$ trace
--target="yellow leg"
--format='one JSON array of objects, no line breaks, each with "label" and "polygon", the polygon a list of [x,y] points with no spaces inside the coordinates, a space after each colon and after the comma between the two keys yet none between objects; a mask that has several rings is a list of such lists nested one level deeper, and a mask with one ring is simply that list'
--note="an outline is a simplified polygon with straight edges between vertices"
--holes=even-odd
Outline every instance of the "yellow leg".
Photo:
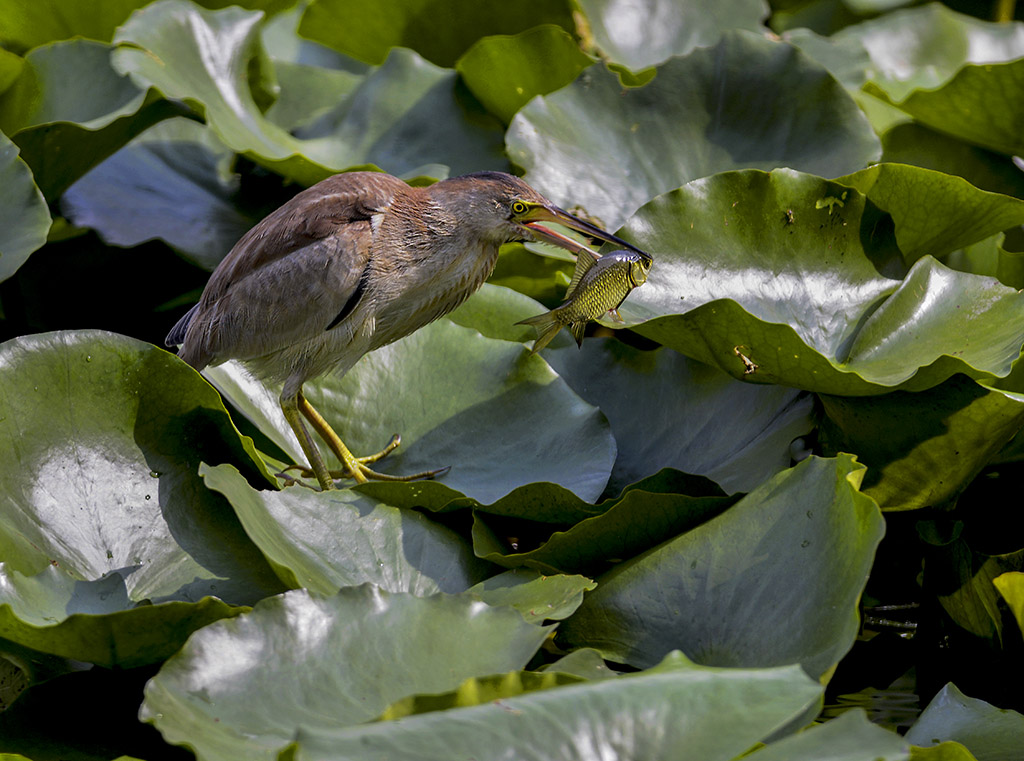
[{"label": "yellow leg", "polygon": [[292,396],[282,397],[280,401],[285,418],[294,432],[310,466],[313,475],[317,478],[322,490],[333,490],[335,486],[324,461],[321,453],[304,425],[300,411],[300,400],[305,401],[300,392]]},{"label": "yellow leg", "polygon": [[[303,450],[311,465],[310,470],[317,478],[323,488],[333,488],[333,479],[342,478],[351,478],[358,483],[365,483],[369,480],[406,481],[433,478],[448,472],[449,467],[403,476],[397,476],[379,473],[369,468],[367,464],[378,461],[394,450],[400,444],[400,437],[396,434],[382,451],[366,457],[355,457],[332,428],[299,390],[296,396],[296,411],[306,418],[317,433],[327,444],[344,466],[344,470],[328,472],[318,449],[314,447],[321,472],[304,445]],[[332,483],[331,487],[324,487],[324,478]]]}]

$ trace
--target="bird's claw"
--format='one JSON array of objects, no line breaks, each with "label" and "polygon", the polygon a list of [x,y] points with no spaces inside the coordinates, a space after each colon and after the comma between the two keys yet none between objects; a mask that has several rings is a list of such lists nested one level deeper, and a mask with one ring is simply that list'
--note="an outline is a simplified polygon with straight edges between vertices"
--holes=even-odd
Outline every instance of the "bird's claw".
[{"label": "bird's claw", "polygon": [[[440,468],[402,476],[380,473],[366,466],[381,460],[397,448],[401,442],[400,434],[395,434],[381,451],[371,455],[354,458],[357,475],[350,468],[346,468],[326,471],[330,478],[335,481],[346,479],[353,479],[361,483],[369,480],[390,481],[408,481],[432,479],[444,475],[450,471],[451,465]],[[298,472],[300,478],[316,478],[315,473],[311,467],[297,464],[286,467],[276,475],[286,481],[285,487],[297,484],[308,485],[288,474],[288,470]]]}]

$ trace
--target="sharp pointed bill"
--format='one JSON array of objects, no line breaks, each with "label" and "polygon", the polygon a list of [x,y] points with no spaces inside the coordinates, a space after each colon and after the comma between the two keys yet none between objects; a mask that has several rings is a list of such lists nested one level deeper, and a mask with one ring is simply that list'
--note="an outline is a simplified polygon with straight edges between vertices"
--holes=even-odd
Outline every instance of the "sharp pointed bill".
[{"label": "sharp pointed bill", "polygon": [[616,310],[632,290],[645,283],[653,261],[647,254],[630,250],[617,250],[600,257],[588,250],[579,252],[575,271],[563,304],[548,312],[522,321],[518,324],[533,325],[539,333],[531,353],[535,353],[546,346],[562,327],[567,327],[575,338],[577,345],[581,345],[587,322],[597,319],[607,312],[611,312],[617,316]]},{"label": "sharp pointed bill", "polygon": [[531,204],[528,212],[521,217],[524,226],[533,233],[534,238],[566,249],[575,254],[591,250],[582,244],[543,225],[543,222],[555,223],[584,234],[592,239],[608,242],[639,255],[650,262],[651,256],[620,238],[553,205]]}]

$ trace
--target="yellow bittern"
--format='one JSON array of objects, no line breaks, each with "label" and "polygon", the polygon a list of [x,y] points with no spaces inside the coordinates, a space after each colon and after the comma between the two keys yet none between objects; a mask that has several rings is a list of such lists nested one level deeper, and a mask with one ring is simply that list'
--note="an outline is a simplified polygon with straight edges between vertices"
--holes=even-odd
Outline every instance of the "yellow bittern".
[{"label": "yellow bittern", "polygon": [[[309,469],[324,490],[334,488],[334,479],[349,478],[361,483],[369,479],[402,480],[435,477],[449,468],[399,477],[379,473],[367,467],[398,445],[397,435],[380,454],[356,458],[301,392],[304,382],[332,370],[345,373],[362,355],[405,336],[456,308],[485,281],[494,268],[501,244],[514,241],[545,241],[577,253],[582,245],[541,224],[552,221],[590,236],[635,250],[633,246],[558,208],[517,177],[490,170],[448,179],[426,187],[411,187],[391,174],[368,172],[336,174],[296,195],[245,234],[216,268],[197,303],[168,333],[167,346],[181,345],[179,356],[197,370],[230,359],[242,360],[259,378],[283,384],[279,403],[309,463]],[[330,472],[303,419],[319,434],[343,464],[343,470]]]}]

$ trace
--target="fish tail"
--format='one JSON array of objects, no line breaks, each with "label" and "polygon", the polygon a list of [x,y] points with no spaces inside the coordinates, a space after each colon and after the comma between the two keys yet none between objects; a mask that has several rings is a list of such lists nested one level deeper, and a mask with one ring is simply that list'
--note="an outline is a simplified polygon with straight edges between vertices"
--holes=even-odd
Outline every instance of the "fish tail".
[{"label": "fish tail", "polygon": [[554,311],[549,312],[519,321],[515,324],[520,324],[533,326],[538,331],[538,336],[530,352],[531,354],[535,354],[546,346],[554,337],[558,332],[561,326],[554,316]]}]

